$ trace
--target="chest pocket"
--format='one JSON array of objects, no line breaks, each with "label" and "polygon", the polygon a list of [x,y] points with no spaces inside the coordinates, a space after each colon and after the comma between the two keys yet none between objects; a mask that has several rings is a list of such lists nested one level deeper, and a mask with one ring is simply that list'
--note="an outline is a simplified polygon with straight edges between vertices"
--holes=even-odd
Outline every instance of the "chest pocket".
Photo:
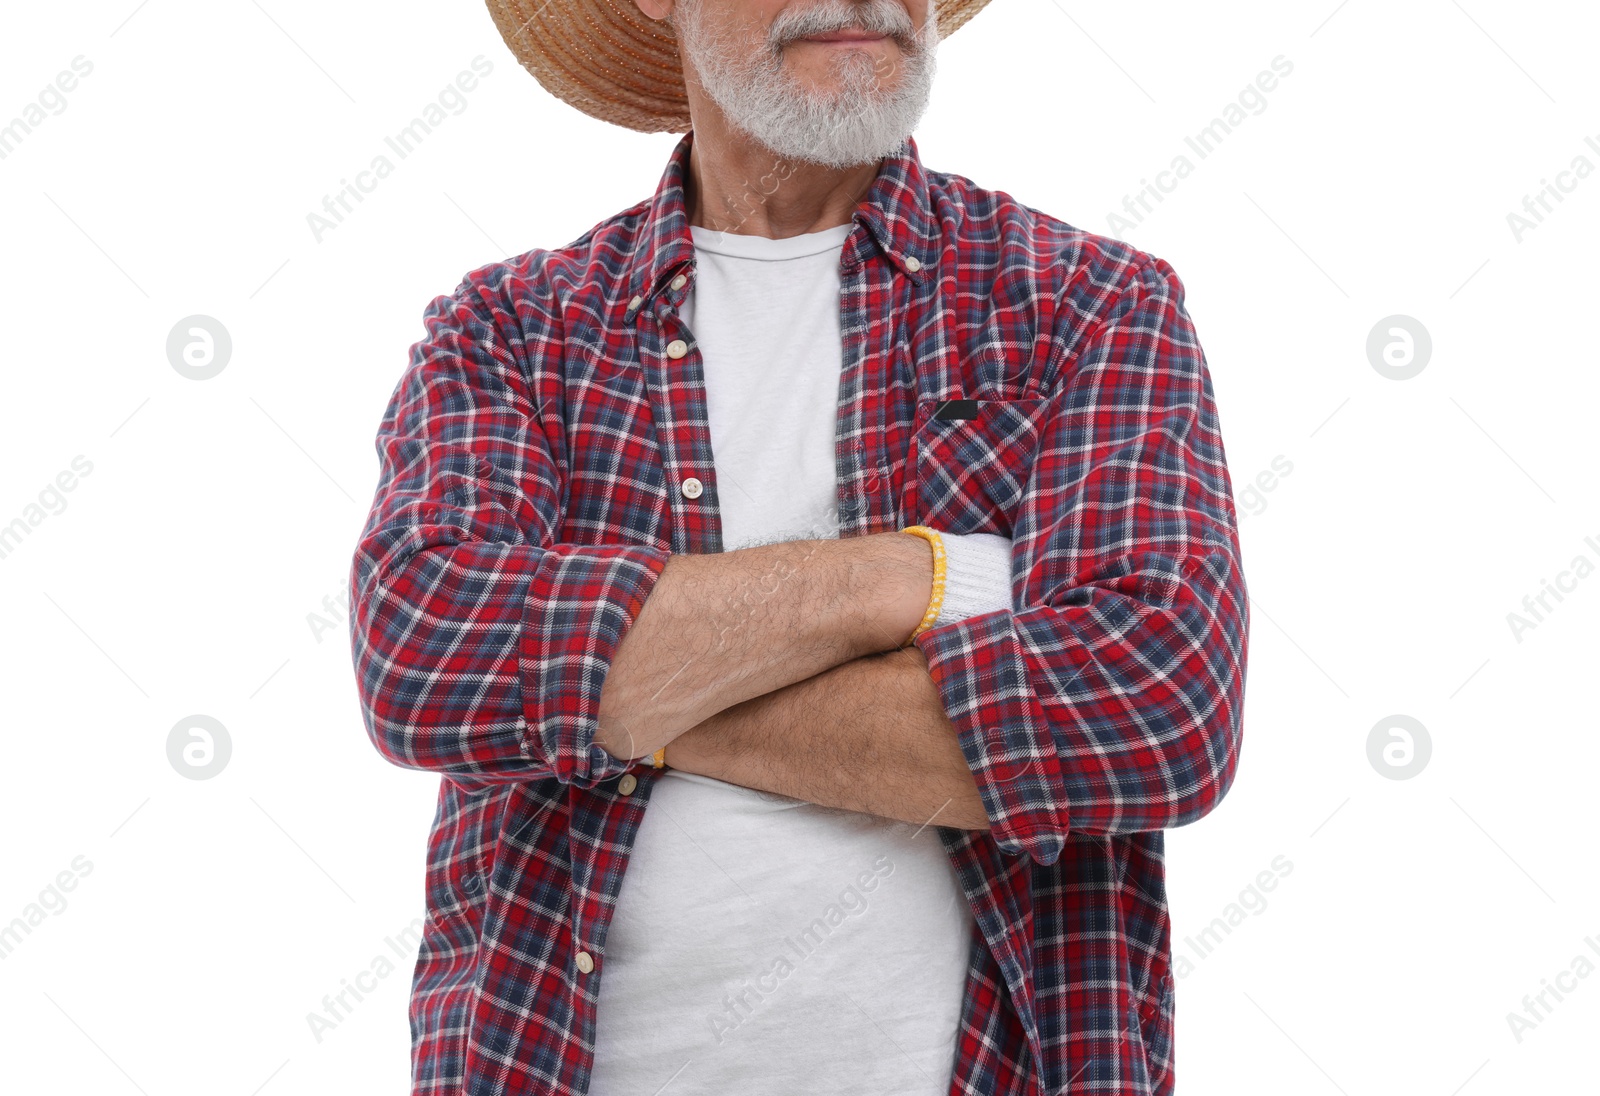
[{"label": "chest pocket", "polygon": [[1042,424],[1049,402],[1048,398],[972,399],[929,398],[918,399],[910,457],[914,494],[912,505],[917,521],[942,532],[1012,535],[1013,519],[1031,474]]}]

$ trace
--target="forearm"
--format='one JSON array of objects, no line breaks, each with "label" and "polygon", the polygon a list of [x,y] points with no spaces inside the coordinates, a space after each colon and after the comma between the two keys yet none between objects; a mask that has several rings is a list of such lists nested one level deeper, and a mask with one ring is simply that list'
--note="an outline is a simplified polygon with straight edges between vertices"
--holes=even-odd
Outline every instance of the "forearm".
[{"label": "forearm", "polygon": [[851,538],[785,542],[708,555],[673,555],[615,654],[600,697],[598,742],[615,757],[643,757],[720,711],[869,654],[894,649],[914,630],[928,601],[933,569],[929,548],[922,540],[896,533]]},{"label": "forearm", "polygon": [[676,737],[666,748],[668,766],[766,792],[919,825],[931,824],[987,831],[989,822],[970,769],[920,650],[914,647],[859,658],[726,709]]}]

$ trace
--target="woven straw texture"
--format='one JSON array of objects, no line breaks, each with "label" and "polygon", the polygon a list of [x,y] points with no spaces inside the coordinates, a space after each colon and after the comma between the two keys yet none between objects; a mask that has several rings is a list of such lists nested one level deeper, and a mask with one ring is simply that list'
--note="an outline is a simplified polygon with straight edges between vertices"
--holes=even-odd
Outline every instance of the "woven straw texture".
[{"label": "woven straw texture", "polygon": [[[687,132],[691,123],[677,44],[670,26],[647,19],[632,0],[486,0],[491,16],[514,56],[550,93],[595,118],[642,132]],[[987,4],[989,0],[942,0],[938,5],[940,40],[950,36]]]}]

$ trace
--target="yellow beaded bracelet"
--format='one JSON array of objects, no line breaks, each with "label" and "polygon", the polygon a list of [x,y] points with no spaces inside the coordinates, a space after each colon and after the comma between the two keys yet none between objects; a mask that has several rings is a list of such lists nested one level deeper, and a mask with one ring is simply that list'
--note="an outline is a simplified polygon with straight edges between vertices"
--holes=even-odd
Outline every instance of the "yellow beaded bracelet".
[{"label": "yellow beaded bracelet", "polygon": [[905,642],[901,644],[901,648],[910,646],[916,637],[931,627],[937,619],[941,610],[946,578],[946,558],[942,539],[937,531],[927,526],[916,525],[903,528],[899,531],[926,539],[932,548],[934,571],[929,605],[921,621]]}]

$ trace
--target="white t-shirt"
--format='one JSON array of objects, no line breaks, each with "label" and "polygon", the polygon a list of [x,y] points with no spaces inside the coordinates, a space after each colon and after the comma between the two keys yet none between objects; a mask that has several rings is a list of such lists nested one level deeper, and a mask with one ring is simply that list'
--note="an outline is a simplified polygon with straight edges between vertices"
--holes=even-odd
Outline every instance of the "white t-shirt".
[{"label": "white t-shirt", "polygon": [[[936,830],[819,806],[669,769],[651,791],[604,945],[591,1096],[691,1096],[859,1093],[875,1096],[947,1096],[974,930],[971,911]],[[695,286],[680,312],[703,356],[724,550],[783,540],[838,536],[834,447],[842,358],[839,257],[851,224],[780,240],[691,228],[697,254]]]}]

